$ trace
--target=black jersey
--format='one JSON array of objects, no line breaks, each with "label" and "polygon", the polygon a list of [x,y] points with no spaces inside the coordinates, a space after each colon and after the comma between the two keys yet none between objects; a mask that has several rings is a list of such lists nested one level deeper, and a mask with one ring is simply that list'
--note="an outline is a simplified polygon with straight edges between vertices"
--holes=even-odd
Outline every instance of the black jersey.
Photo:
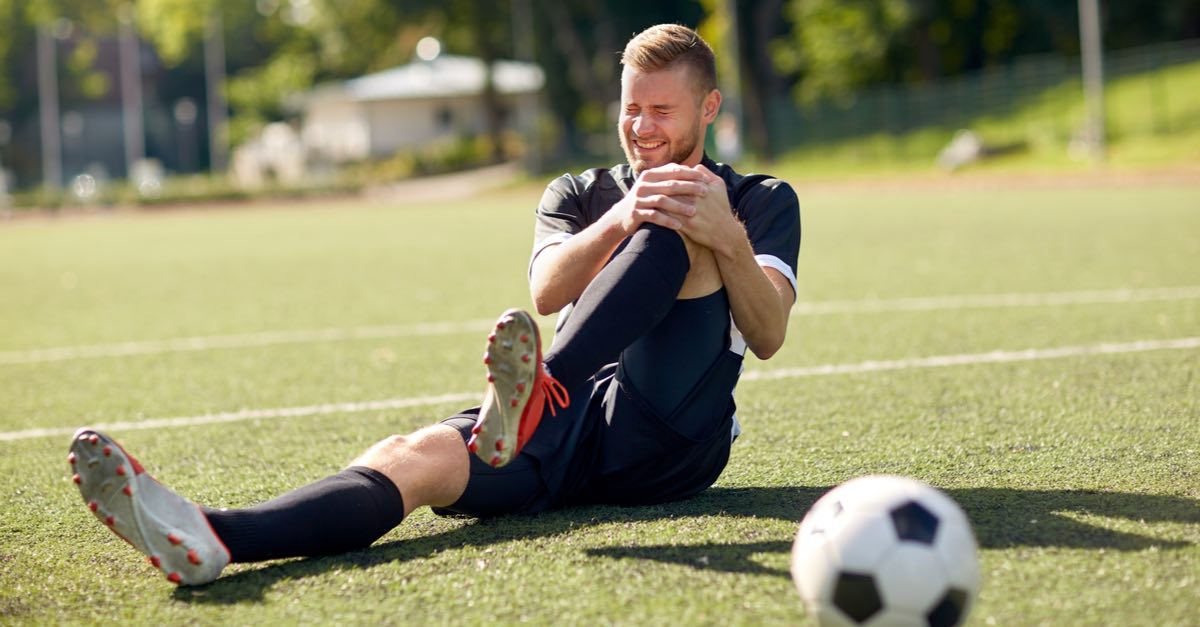
[{"label": "black jersey", "polygon": [[[795,292],[797,263],[801,234],[799,208],[796,194],[785,181],[762,174],[740,175],[726,164],[718,164],[705,155],[701,163],[724,180],[729,196],[730,205],[745,227],[759,266],[774,268],[788,278]],[[608,169],[594,168],[577,175],[566,174],[554,180],[547,186],[537,210],[533,253],[530,262],[546,247],[560,243],[590,225],[626,195],[635,182],[630,165],[622,164]]]}]

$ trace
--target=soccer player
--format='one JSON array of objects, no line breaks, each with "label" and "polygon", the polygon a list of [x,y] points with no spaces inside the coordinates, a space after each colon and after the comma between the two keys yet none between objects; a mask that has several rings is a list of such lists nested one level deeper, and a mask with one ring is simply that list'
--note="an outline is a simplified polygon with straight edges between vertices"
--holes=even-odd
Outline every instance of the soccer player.
[{"label": "soccer player", "polygon": [[733,395],[747,347],[764,360],[780,349],[795,296],[800,227],[797,198],[788,184],[768,176],[739,174],[703,153],[705,133],[721,107],[712,49],[692,30],[679,25],[658,25],[631,38],[622,54],[620,137],[627,164],[556,178],[546,189],[536,213],[535,241],[528,270],[532,299],[539,314],[559,313],[557,335],[543,356],[538,328],[529,314],[516,309],[504,312],[489,337],[485,359],[489,382],[482,405],[415,432],[381,440],[335,475],[247,509],[217,510],[199,506],[156,482],[135,458],[109,437],[85,428],[75,434],[69,456],[83,500],[101,521],[139,550],[174,583],[193,585],[213,581],[228,563],[337,553],[367,547],[422,505],[439,512],[486,517],[588,503],[645,504],[684,498],[706,489],[720,476],[739,431]]}]

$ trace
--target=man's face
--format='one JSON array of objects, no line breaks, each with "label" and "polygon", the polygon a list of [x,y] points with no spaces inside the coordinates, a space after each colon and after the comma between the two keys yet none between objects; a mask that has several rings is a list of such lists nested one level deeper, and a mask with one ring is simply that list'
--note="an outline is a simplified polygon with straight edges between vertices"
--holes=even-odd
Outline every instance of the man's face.
[{"label": "man's face", "polygon": [[618,126],[622,146],[628,162],[636,175],[648,169],[671,163],[693,166],[699,163],[703,154],[703,140],[706,126],[716,114],[720,98],[715,90],[701,98],[692,84],[690,69],[685,65],[648,73],[642,73],[626,66],[622,72],[621,114]]}]

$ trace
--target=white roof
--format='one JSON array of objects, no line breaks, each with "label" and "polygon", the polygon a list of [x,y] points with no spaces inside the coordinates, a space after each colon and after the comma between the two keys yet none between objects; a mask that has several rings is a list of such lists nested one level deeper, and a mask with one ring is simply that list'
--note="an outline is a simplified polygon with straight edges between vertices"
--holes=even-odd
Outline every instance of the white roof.
[{"label": "white roof", "polygon": [[[478,58],[449,55],[440,55],[431,61],[417,61],[401,66],[334,84],[318,87],[309,93],[307,99],[345,99],[357,102],[462,96],[482,93],[484,84],[484,63]],[[493,63],[493,80],[498,92],[502,94],[532,93],[541,90],[545,80],[543,71],[536,64],[505,60]]]}]

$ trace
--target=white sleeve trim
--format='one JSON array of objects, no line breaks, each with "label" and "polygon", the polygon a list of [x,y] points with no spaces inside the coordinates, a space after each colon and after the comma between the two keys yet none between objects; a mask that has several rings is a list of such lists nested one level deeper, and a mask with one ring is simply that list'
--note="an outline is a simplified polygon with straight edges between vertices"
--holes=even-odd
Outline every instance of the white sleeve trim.
[{"label": "white sleeve trim", "polygon": [[766,267],[774,269],[783,274],[789,281],[793,289],[794,299],[798,297],[798,287],[795,275],[790,266],[777,257],[765,254],[754,255],[756,262],[762,267]]},{"label": "white sleeve trim", "polygon": [[551,235],[544,238],[536,244],[530,258],[527,273],[531,277],[533,262],[542,251],[551,246],[561,244],[569,239],[572,234],[563,232]]}]

